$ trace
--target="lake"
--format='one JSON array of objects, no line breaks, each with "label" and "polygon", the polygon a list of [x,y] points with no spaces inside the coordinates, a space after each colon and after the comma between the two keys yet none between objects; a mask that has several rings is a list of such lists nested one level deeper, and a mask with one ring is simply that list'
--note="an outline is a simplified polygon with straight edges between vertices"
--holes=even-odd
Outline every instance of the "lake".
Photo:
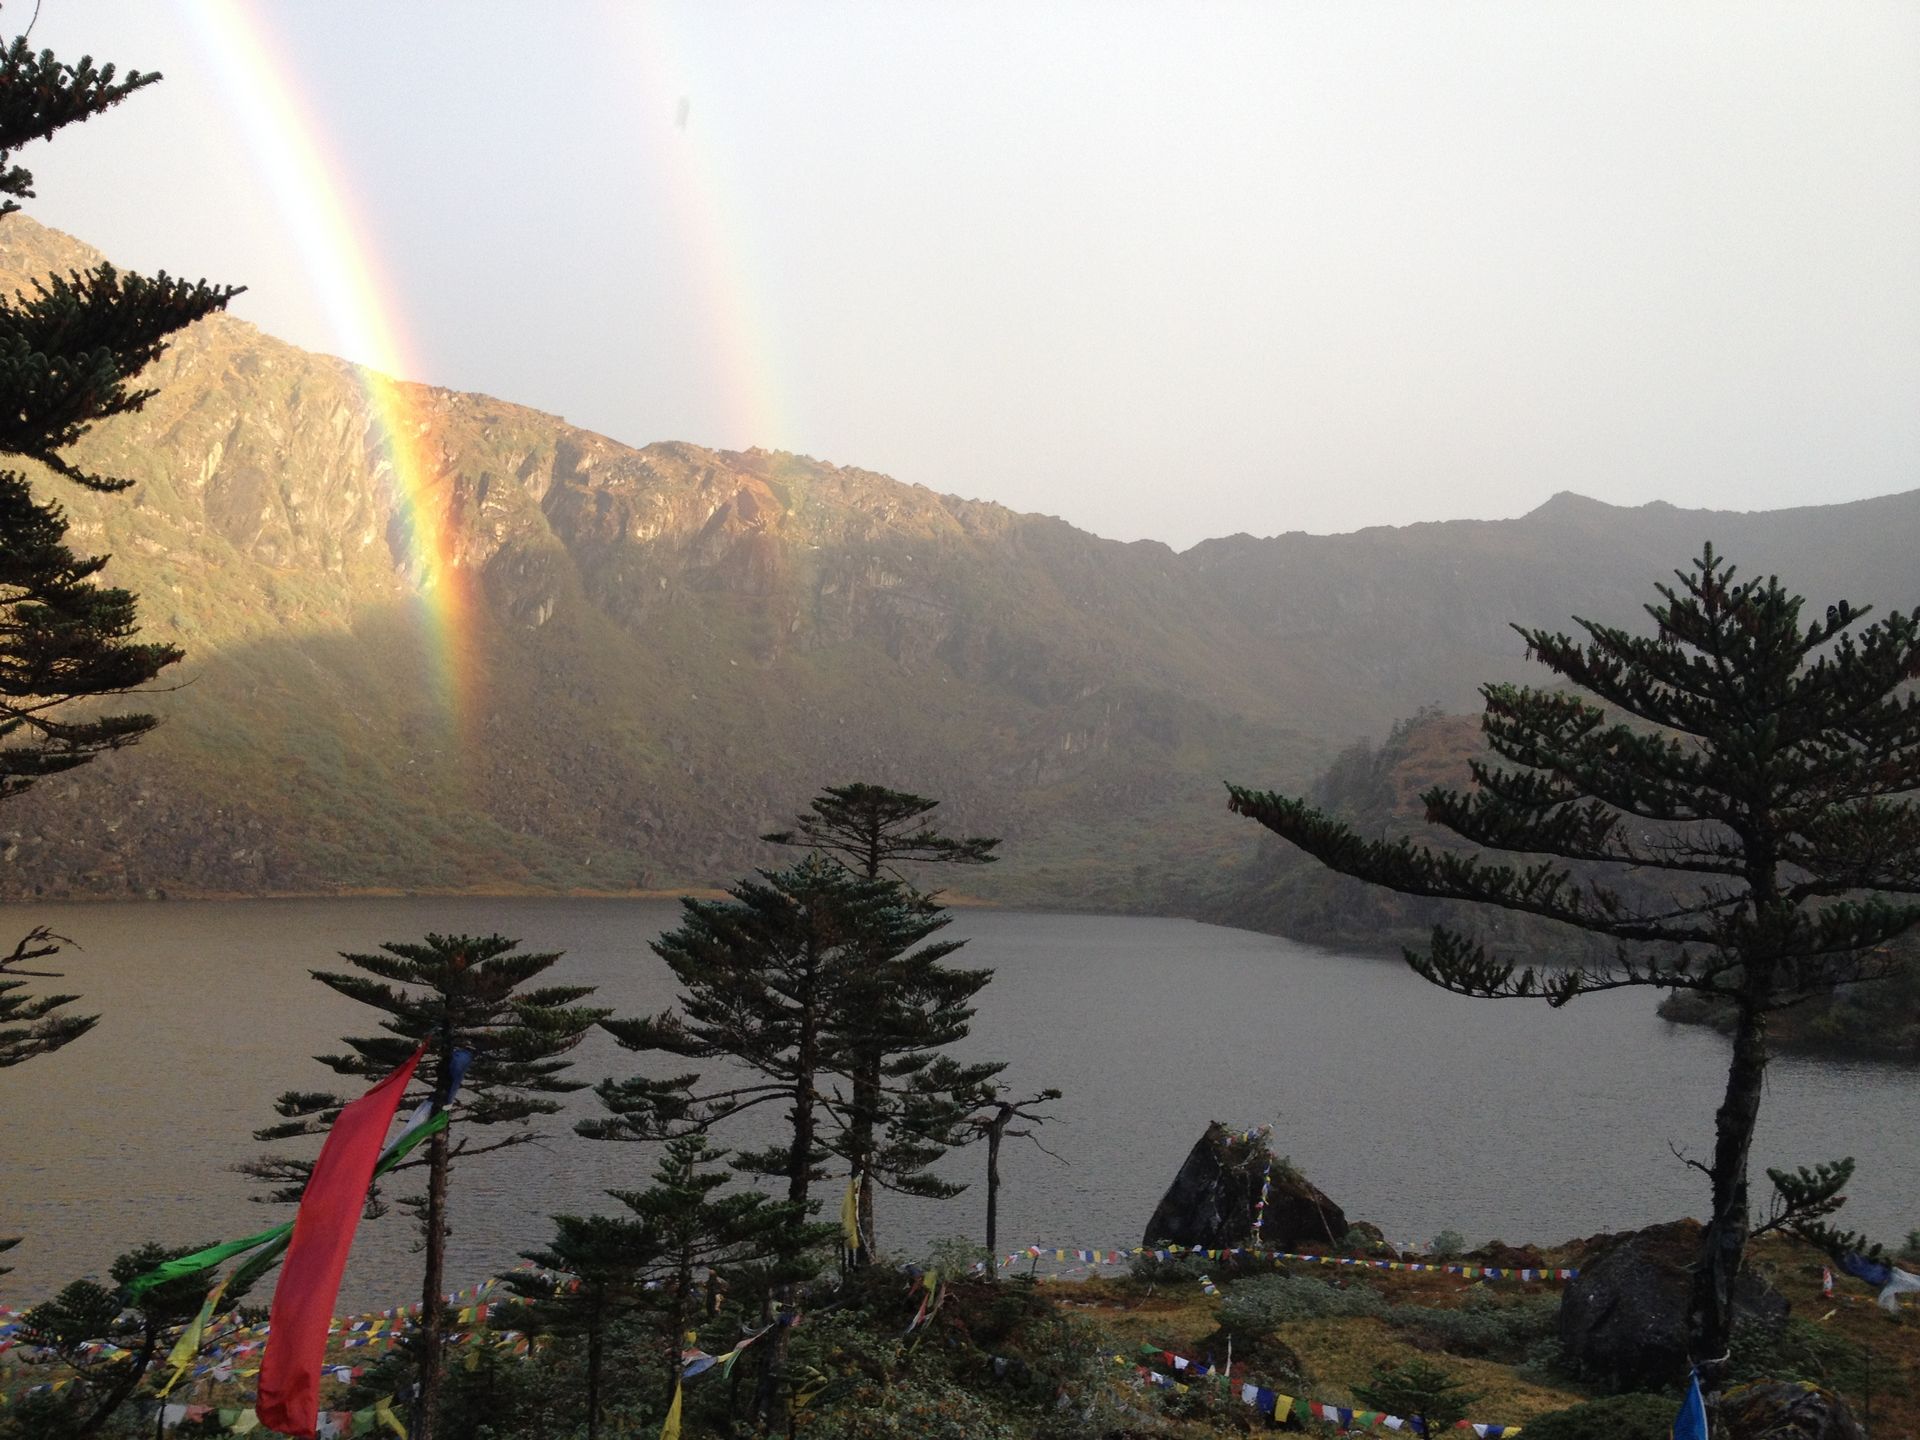
[{"label": "lake", "polygon": [[[1394,962],[1337,955],[1272,937],[1175,920],[963,909],[951,929],[970,942],[955,962],[994,968],[966,1054],[1010,1060],[1009,1083],[1065,1091],[1042,1138],[1061,1160],[1011,1140],[1003,1157],[1001,1244],[1129,1247],[1207,1120],[1274,1125],[1275,1145],[1347,1210],[1403,1242],[1452,1228],[1470,1239],[1547,1242],[1700,1212],[1705,1184],[1668,1150],[1708,1156],[1727,1049],[1720,1036],[1659,1021],[1651,992],[1592,995],[1555,1012],[1541,1003],[1472,1001],[1435,990]],[[0,1234],[22,1234],[0,1301],[32,1301],[146,1239],[199,1244],[259,1230],[292,1212],[249,1202],[250,1183],[228,1167],[265,1149],[250,1139],[283,1089],[329,1089],[335,1077],[311,1060],[375,1017],[309,978],[338,952],[438,933],[503,933],[566,954],[552,978],[600,986],[597,1002],[634,1015],[669,1006],[674,982],[646,942],[677,922],[678,906],[657,901],[407,898],[6,907],[9,937],[42,922],[86,947],[53,963],[67,978],[34,985],[80,992],[100,1026],[67,1050],[0,1072]],[[1894,1066],[1781,1059],[1772,1068],[1755,1158],[1756,1202],[1767,1192],[1762,1168],[1853,1155],[1861,1162],[1843,1222],[1889,1241],[1920,1225],[1920,1075]],[[544,1141],[473,1162],[455,1174],[448,1283],[467,1285],[549,1237],[548,1213],[615,1208],[603,1189],[644,1187],[653,1147],[589,1143],[570,1134],[571,1118],[596,1108],[583,1093]],[[417,1299],[412,1233],[399,1209],[360,1230],[342,1303],[355,1308]],[[985,1198],[979,1185],[951,1202],[880,1199],[881,1247],[911,1254],[937,1236],[982,1234]],[[638,1062],[597,1032],[577,1054],[582,1079],[633,1072]],[[949,1173],[971,1181],[985,1170],[981,1153],[955,1156]]]}]

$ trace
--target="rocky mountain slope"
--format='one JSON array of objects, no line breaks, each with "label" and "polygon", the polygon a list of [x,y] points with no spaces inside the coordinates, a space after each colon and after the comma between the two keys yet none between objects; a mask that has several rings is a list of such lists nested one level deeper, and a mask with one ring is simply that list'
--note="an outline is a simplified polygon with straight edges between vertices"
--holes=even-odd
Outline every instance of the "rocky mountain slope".
[{"label": "rocky mountain slope", "polygon": [[[1920,494],[1759,516],[1615,508],[1563,495],[1522,520],[1210,541],[1190,551],[1106,541],[1062,523],[804,457],[666,443],[634,448],[490,397],[404,386],[434,466],[430,503],[447,521],[476,603],[452,641],[468,683],[450,707],[432,684],[434,641],[374,415],[354,369],[219,316],[193,330],[154,370],[160,393],[144,413],[97,432],[88,459],[140,482],[125,496],[65,495],[79,545],[113,554],[110,576],[141,594],[146,629],[189,650],[159,732],[135,749],[43,786],[0,812],[0,893],[15,895],[319,891],[370,886],[624,889],[719,883],[772,856],[755,839],[825,784],[861,778],[945,796],[954,825],[1006,836],[1003,864],[966,875],[967,888],[1010,902],[1201,912],[1237,877],[1259,837],[1225,813],[1219,780],[1302,786],[1355,735],[1378,735],[1423,702],[1470,709],[1477,681],[1526,673],[1509,621],[1562,624],[1571,612],[1631,621],[1653,580],[1712,540],[1748,568],[1774,568],[1811,595],[1910,605],[1919,597]],[[0,223],[0,286],[95,258],[78,243],[16,215]]]}]

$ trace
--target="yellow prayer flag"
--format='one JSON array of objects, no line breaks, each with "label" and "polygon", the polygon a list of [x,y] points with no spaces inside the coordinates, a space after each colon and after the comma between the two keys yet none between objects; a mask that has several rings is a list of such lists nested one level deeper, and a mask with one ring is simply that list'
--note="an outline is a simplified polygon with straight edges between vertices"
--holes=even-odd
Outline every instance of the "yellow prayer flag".
[{"label": "yellow prayer flag", "polygon": [[407,1440],[407,1431],[391,1408],[391,1396],[374,1401],[373,1411],[376,1422],[386,1427],[400,1440]]},{"label": "yellow prayer flag", "polygon": [[226,1287],[227,1279],[223,1278],[207,1296],[200,1310],[178,1339],[167,1356],[167,1363],[175,1368],[158,1393],[163,1399],[190,1370],[199,1352],[204,1336],[205,1329]]},{"label": "yellow prayer flag", "polygon": [[849,1176],[848,1184],[841,1209],[841,1226],[845,1245],[851,1252],[862,1249],[858,1223],[858,1207],[859,1177],[856,1173]]},{"label": "yellow prayer flag", "polygon": [[682,1388],[680,1383],[676,1381],[676,1388],[660,1434],[660,1440],[680,1440],[681,1432]]}]

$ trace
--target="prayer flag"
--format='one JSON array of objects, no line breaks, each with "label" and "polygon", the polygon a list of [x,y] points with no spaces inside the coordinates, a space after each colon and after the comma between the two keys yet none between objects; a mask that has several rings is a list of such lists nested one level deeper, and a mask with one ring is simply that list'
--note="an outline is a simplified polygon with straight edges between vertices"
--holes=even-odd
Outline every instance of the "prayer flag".
[{"label": "prayer flag", "polygon": [[660,1440],[681,1440],[682,1387],[678,1382],[660,1433]]},{"label": "prayer flag", "polygon": [[1674,1421],[1671,1433],[1672,1440],[1709,1440],[1709,1430],[1697,1370],[1690,1375],[1688,1390]]},{"label": "prayer flag", "polygon": [[269,1338],[259,1378],[257,1411],[261,1424],[293,1436],[313,1437],[318,1423],[317,1392],[329,1325],[355,1230],[395,1111],[425,1049],[424,1045],[364,1095],[345,1106],[331,1128],[303,1193],[271,1309]]},{"label": "prayer flag", "polygon": [[1920,1277],[1897,1267],[1891,1267],[1891,1279],[1882,1290],[1878,1298],[1878,1303],[1889,1312],[1897,1313],[1899,1308],[1897,1296],[1902,1293],[1920,1292]]},{"label": "prayer flag", "polygon": [[862,1247],[858,1221],[859,1174],[855,1172],[849,1176],[847,1188],[843,1200],[840,1217],[842,1240],[850,1262],[857,1261],[862,1251]]},{"label": "prayer flag", "polygon": [[223,1280],[210,1291],[196,1316],[183,1332],[167,1357],[167,1363],[174,1367],[173,1372],[158,1393],[163,1397],[175,1387],[193,1365],[202,1343],[206,1326],[226,1287],[227,1281]]}]

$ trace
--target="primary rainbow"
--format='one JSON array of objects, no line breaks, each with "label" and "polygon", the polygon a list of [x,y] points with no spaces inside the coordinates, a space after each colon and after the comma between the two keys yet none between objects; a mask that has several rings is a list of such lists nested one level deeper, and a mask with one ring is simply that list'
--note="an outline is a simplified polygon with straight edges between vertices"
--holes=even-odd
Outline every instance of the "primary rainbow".
[{"label": "primary rainbow", "polygon": [[421,388],[397,378],[416,374],[399,327],[400,306],[391,298],[352,202],[352,189],[321,143],[325,131],[297,98],[294,67],[282,59],[264,20],[247,0],[182,0],[181,5],[221,83],[266,184],[299,251],[308,276],[335,330],[337,346],[351,361],[369,404],[398,514],[408,536],[406,570],[418,596],[429,684],[456,727],[470,708],[472,598],[447,517],[448,476],[439,473],[432,417]]}]

